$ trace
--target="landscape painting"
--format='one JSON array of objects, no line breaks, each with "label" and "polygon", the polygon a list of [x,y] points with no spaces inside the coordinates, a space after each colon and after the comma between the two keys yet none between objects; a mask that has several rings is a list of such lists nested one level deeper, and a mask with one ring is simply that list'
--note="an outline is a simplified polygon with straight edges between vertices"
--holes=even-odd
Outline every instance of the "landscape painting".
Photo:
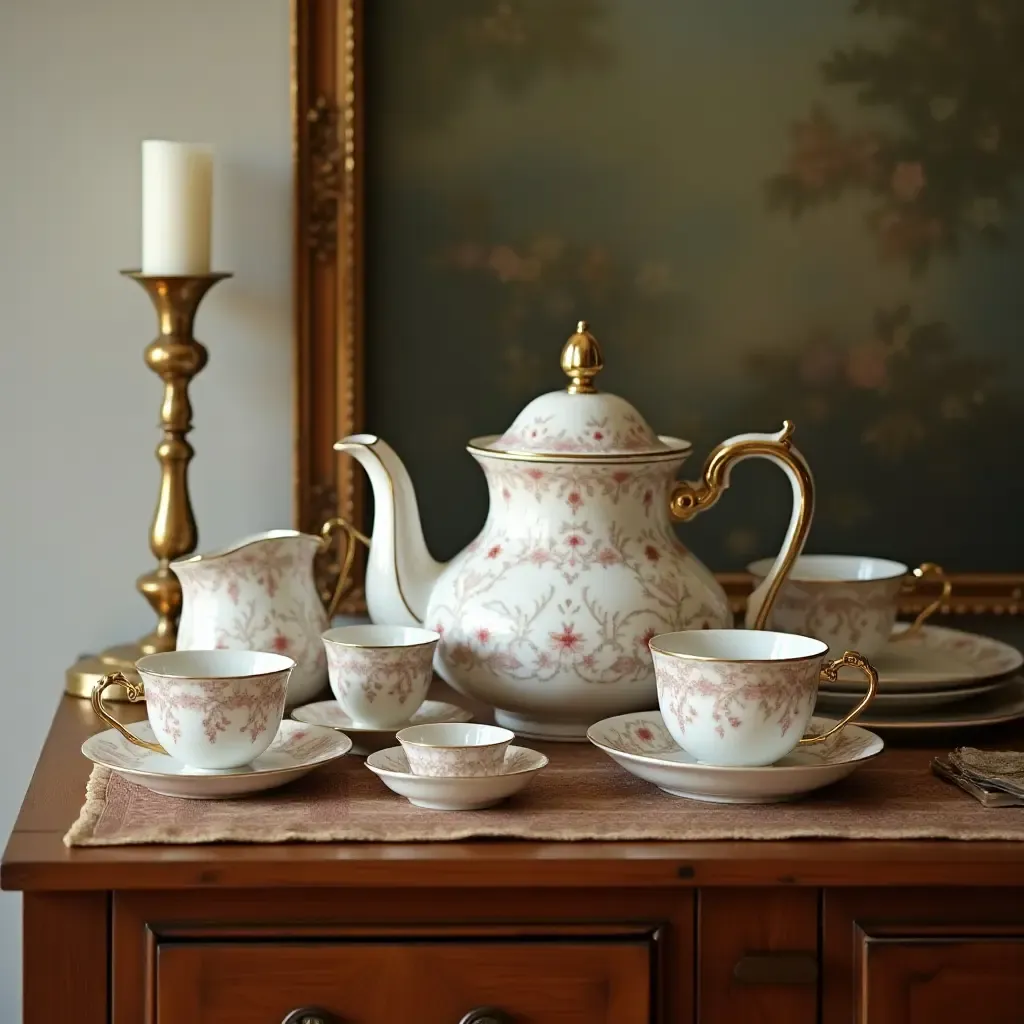
[{"label": "landscape painting", "polygon": [[[776,430],[789,418],[817,480],[817,512],[808,550],[939,561],[950,571],[1011,573],[1024,569],[1019,531],[1024,425],[1024,224],[1019,199],[1024,160],[1024,7],[1015,0],[788,0],[783,4],[728,0],[389,0],[365,5],[362,30],[365,278],[365,425],[401,453],[418,487],[426,537],[437,558],[448,558],[473,537],[487,513],[483,476],[463,447],[470,436],[502,432],[529,398],[565,385],[558,363],[561,345],[583,317],[605,349],[600,386],[633,401],[657,432],[692,440],[691,477],[714,444],[736,432]],[[788,487],[769,465],[745,463],[716,509],[681,528],[684,541],[715,571],[734,570],[778,548],[788,514]]]}]

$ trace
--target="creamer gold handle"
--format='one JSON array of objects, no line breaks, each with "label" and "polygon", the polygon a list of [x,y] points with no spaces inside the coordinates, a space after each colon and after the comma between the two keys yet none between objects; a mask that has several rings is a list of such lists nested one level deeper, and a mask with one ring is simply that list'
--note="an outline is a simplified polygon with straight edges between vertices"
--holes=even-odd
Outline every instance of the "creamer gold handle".
[{"label": "creamer gold handle", "polygon": [[809,745],[822,742],[837,733],[849,724],[867,708],[876,694],[878,681],[877,670],[858,652],[846,651],[841,658],[835,659],[821,669],[820,676],[832,682],[836,682],[840,669],[847,666],[857,668],[865,674],[868,682],[868,691],[864,698],[841,720],[822,734],[801,739],[798,745]]},{"label": "creamer gold handle", "polygon": [[131,733],[125,726],[110,715],[103,706],[102,697],[103,692],[107,687],[120,684],[124,687],[129,701],[134,703],[144,697],[143,687],[128,679],[122,672],[115,672],[101,678],[94,687],[91,694],[91,706],[94,713],[109,726],[115,729],[127,740],[133,744],[156,753],[167,755],[167,751],[159,744],[144,740]]},{"label": "creamer gold handle", "polygon": [[931,579],[943,582],[940,595],[926,606],[905,630],[892,636],[892,641],[896,642],[904,640],[918,633],[926,621],[948,601],[952,594],[953,584],[941,566],[932,562],[925,562],[912,571],[913,579],[908,579],[908,590],[915,590],[917,582]]},{"label": "creamer gold handle", "polygon": [[764,458],[775,463],[785,472],[791,483],[793,498],[791,518],[783,544],[766,578],[751,596],[748,621],[755,602],[760,602],[753,617],[752,628],[765,629],[778,592],[803,549],[810,528],[814,505],[814,489],[813,478],[805,459],[791,443],[794,426],[788,419],[777,434],[743,434],[726,440],[711,452],[704,466],[702,479],[695,482],[680,482],[673,489],[670,501],[670,513],[678,521],[686,521],[715,504],[728,486],[732,467],[737,463],[749,458]]},{"label": "creamer gold handle", "polygon": [[332,621],[346,591],[346,585],[350,578],[355,558],[357,541],[369,548],[371,540],[342,517],[335,517],[325,522],[321,530],[321,549],[327,551],[333,542],[335,534],[340,531],[346,535],[347,539],[343,561],[331,600],[327,606],[328,624]]}]

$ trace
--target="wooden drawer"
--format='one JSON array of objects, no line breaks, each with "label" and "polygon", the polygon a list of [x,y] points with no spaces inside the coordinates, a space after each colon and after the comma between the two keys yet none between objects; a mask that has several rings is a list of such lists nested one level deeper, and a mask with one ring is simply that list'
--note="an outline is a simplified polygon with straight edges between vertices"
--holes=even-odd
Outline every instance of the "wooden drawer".
[{"label": "wooden drawer", "polygon": [[300,1007],[319,1007],[326,1024],[457,1024],[475,1009],[494,1007],[506,1015],[493,1018],[501,1024],[648,1024],[652,1018],[652,942],[643,940],[525,939],[465,939],[450,941],[264,941],[160,942],[156,952],[156,1019],[159,1024],[279,1024]]}]

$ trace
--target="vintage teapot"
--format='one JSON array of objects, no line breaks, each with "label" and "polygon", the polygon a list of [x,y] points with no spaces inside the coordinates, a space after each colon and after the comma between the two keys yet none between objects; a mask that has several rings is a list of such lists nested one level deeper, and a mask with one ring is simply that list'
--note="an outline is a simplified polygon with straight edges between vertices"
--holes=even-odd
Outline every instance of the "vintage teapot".
[{"label": "vintage teapot", "polygon": [[566,390],[542,395],[528,404],[503,435],[472,439],[467,448],[486,474],[490,510],[480,535],[445,566],[432,559],[424,541],[414,487],[402,462],[387,443],[367,433],[342,439],[334,447],[355,457],[367,471],[374,494],[375,512],[365,586],[369,614],[375,622],[429,626],[443,636],[435,657],[436,672],[458,691],[494,706],[498,722],[524,736],[577,741],[600,718],[656,707],[657,697],[648,640],[656,634],[686,628],[732,626],[733,617],[725,591],[678,539],[672,521],[685,521],[714,504],[728,485],[731,466],[750,457],[768,458],[782,468],[792,483],[793,510],[782,550],[754,595],[755,628],[762,628],[781,584],[806,540],[813,509],[813,482],[805,460],[791,444],[792,424],[775,434],[741,434],[722,443],[709,455],[700,482],[688,483],[674,479],[692,447],[687,441],[657,435],[626,400],[597,390],[594,379],[603,367],[601,349],[583,321],[562,349],[561,366],[570,379]]}]

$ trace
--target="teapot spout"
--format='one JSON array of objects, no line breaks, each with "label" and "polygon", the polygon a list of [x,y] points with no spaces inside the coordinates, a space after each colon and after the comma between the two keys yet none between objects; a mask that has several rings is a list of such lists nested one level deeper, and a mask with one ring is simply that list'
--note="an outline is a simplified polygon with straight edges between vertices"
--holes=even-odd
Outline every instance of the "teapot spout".
[{"label": "teapot spout", "polygon": [[431,591],[444,566],[432,558],[424,540],[415,490],[405,466],[391,447],[373,434],[357,434],[342,439],[334,445],[335,450],[349,454],[358,460],[368,475],[373,492],[375,511],[365,585],[368,612],[373,622],[397,625],[421,625]]}]

